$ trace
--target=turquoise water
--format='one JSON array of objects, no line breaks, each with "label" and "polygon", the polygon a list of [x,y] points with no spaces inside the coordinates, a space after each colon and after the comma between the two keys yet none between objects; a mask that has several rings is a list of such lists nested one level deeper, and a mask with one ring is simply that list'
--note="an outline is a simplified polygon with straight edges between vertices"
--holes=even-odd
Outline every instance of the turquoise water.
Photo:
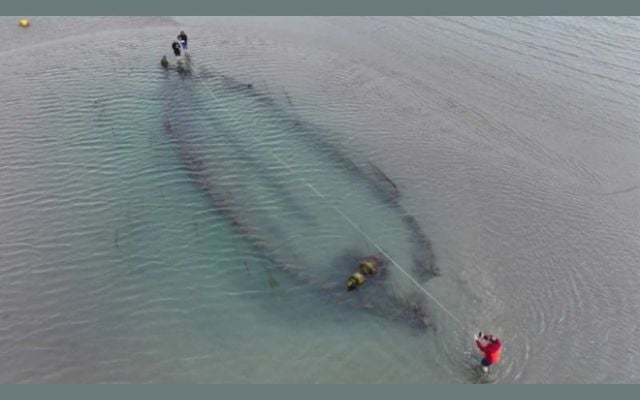
[{"label": "turquoise water", "polygon": [[[363,334],[348,331],[397,329],[424,338],[428,331],[404,329],[401,318],[385,321],[383,316],[404,311],[390,303],[410,295],[410,286],[388,264],[385,282],[372,287],[363,300],[383,310],[369,314],[351,298],[363,299],[362,293],[346,294],[346,279],[356,268],[358,258],[377,253],[373,243],[384,243],[385,252],[402,265],[412,266],[412,232],[401,219],[407,214],[385,195],[385,184],[360,172],[345,170],[344,160],[330,158],[338,150],[327,130],[307,126],[263,95],[236,89],[218,75],[207,79],[195,74],[206,65],[194,56],[194,76],[186,78],[160,69],[154,44],[144,43],[103,52],[121,32],[64,44],[73,47],[73,61],[54,48],[36,50],[45,64],[13,73],[15,96],[4,111],[3,119],[25,114],[8,130],[14,141],[4,148],[33,155],[28,165],[13,164],[16,174],[5,175],[6,199],[14,226],[3,242],[13,244],[8,254],[22,261],[4,274],[8,289],[3,290],[7,326],[6,357],[20,360],[4,373],[6,381],[199,381],[292,381],[316,379],[312,369],[303,370],[297,365],[328,354],[321,338],[330,333],[339,353],[354,346]],[[248,216],[241,221],[268,243],[267,249],[290,262],[293,270],[284,270],[253,246],[251,238],[238,231],[194,181],[179,155],[181,145],[196,149],[219,193],[228,193],[231,212]],[[164,131],[168,121],[179,134],[177,142]],[[323,370],[336,361],[312,361]],[[332,206],[350,216],[351,226]],[[159,37],[165,30],[149,32],[149,37]],[[30,312],[44,317],[32,321]],[[368,241],[357,229],[368,232]]]},{"label": "turquoise water", "polygon": [[[477,328],[494,331],[506,340],[505,359],[490,379],[497,382],[633,382],[640,370],[632,332],[637,324],[638,195],[637,80],[637,20],[530,19],[156,18],[34,18],[31,29],[18,29],[13,18],[1,18],[1,34],[17,46],[2,53],[0,84],[2,88],[0,168],[0,382],[477,382],[472,336]],[[353,294],[343,289],[359,258],[382,251],[396,263],[387,262],[385,279],[373,280]],[[192,75],[162,70],[159,60],[180,28],[190,35]],[[588,332],[607,332],[600,351],[594,351]],[[428,327],[416,323],[413,302],[425,313]]]}]

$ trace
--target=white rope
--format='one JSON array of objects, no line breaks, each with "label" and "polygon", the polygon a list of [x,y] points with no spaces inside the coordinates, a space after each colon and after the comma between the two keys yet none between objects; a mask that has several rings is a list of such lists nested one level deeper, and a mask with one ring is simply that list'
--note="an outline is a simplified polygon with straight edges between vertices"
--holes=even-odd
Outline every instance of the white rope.
[{"label": "white rope", "polygon": [[[335,205],[329,205],[340,215],[369,242],[388,259],[389,259],[396,268],[400,271],[413,283],[420,289],[443,310],[455,321],[463,327],[465,326],[460,319],[455,316],[452,312],[439,301],[422,285],[418,282],[387,253],[372,239],[353,221]],[[327,199],[327,196],[324,195],[303,177],[299,178],[319,197],[323,199]],[[269,154],[292,173],[294,173],[293,169],[279,157],[270,150],[268,148]],[[205,87],[212,97],[216,100],[218,99],[210,88],[203,82],[202,83],[203,87]]]}]

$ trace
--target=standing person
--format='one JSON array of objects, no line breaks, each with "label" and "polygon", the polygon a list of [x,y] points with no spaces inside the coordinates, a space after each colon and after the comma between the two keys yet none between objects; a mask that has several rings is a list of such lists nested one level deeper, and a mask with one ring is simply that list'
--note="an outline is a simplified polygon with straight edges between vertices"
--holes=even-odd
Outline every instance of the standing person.
[{"label": "standing person", "polygon": [[187,40],[187,36],[185,32],[183,31],[181,31],[177,38],[181,44],[182,45],[182,49],[186,51],[188,49]]},{"label": "standing person", "polygon": [[[489,366],[496,364],[500,361],[502,346],[501,341],[496,337],[490,334],[483,335],[480,331],[474,340],[478,348],[484,354],[484,358],[481,361],[482,368],[485,373],[489,373]],[[487,342],[483,344],[483,340]]]},{"label": "standing person", "polygon": [[178,41],[174,41],[171,46],[173,51],[176,58],[177,59],[179,59],[181,54],[181,47]]}]

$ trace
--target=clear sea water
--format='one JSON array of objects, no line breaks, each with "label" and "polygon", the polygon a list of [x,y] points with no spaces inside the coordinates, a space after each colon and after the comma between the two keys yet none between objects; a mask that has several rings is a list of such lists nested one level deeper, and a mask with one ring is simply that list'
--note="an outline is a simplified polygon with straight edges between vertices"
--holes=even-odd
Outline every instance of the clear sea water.
[{"label": "clear sea water", "polygon": [[[639,378],[640,252],[640,18],[256,18],[32,18],[31,28],[19,29],[16,18],[1,17],[0,33],[5,40],[0,67],[0,382],[162,382],[473,383],[576,383],[637,382]],[[394,259],[384,278],[351,295],[330,285],[345,283],[358,257],[381,252]],[[487,379],[479,379],[473,337],[478,329],[494,332],[505,341],[504,358]],[[192,74],[186,77],[159,67],[162,54],[174,62],[169,44],[181,29],[189,34]],[[397,315],[407,301],[423,304],[433,326],[422,330]],[[414,258],[416,244],[429,243],[437,276],[423,275]],[[412,215],[427,240],[421,243],[405,221]]]}]

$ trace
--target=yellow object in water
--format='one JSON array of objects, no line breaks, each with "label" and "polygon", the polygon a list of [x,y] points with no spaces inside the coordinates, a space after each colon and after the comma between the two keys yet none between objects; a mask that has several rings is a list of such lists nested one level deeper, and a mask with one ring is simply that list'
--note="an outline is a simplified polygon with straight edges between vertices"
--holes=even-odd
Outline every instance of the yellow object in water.
[{"label": "yellow object in water", "polygon": [[361,262],[359,266],[362,273],[366,275],[371,275],[376,274],[377,270],[376,266],[373,261],[368,260],[366,261]]},{"label": "yellow object in water", "polygon": [[378,270],[379,262],[376,258],[370,257],[363,260],[359,263],[359,271],[354,272],[349,278],[347,284],[347,289],[350,291],[355,289],[363,284],[366,280],[365,276],[370,275],[376,274]]},{"label": "yellow object in water", "polygon": [[352,290],[359,286],[363,284],[365,280],[365,278],[363,274],[359,272],[355,272],[349,279],[347,285],[348,290]]},{"label": "yellow object in water", "polygon": [[29,27],[30,23],[28,19],[21,19],[19,22],[19,26],[24,27],[24,28]]}]

